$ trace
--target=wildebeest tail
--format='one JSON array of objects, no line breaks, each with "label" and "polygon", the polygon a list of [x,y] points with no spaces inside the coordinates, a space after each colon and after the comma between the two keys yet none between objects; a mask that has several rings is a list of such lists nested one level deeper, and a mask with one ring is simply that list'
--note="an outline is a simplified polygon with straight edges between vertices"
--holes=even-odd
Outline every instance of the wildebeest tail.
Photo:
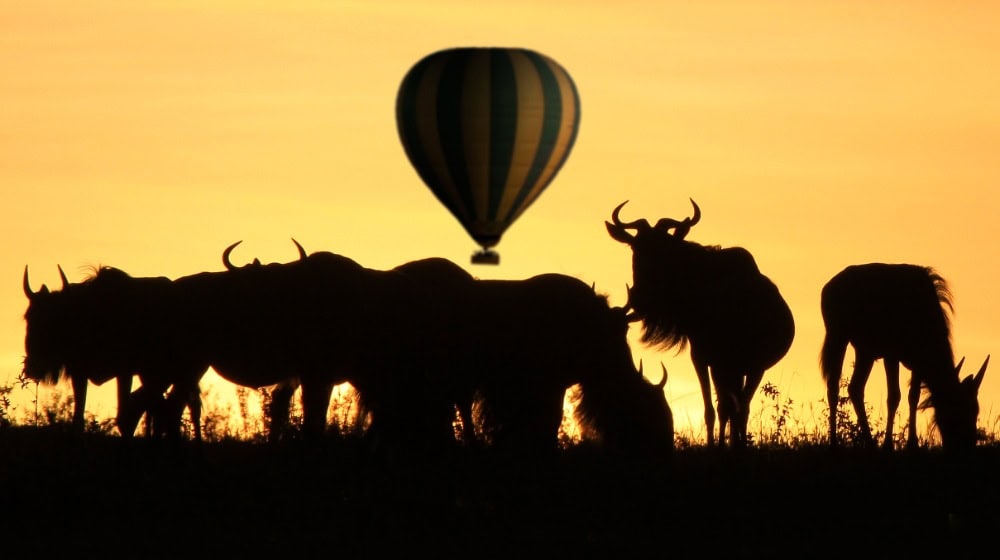
[{"label": "wildebeest tail", "polygon": [[848,342],[846,339],[832,334],[828,330],[825,336],[821,351],[821,367],[823,378],[826,382],[835,381],[839,381],[842,374],[843,362]]}]

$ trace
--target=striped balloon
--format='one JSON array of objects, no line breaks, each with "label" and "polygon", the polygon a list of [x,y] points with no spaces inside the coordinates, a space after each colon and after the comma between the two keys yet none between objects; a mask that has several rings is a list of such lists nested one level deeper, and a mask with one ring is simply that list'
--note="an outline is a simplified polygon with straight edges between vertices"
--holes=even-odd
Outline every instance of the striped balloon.
[{"label": "striped balloon", "polygon": [[569,155],[578,131],[580,108],[578,93],[570,75],[551,58],[530,50],[518,48],[455,48],[436,52],[420,60],[404,77],[397,96],[396,118],[403,149],[422,180],[484,250],[473,256],[473,262],[498,262],[498,255],[489,249],[498,243],[505,230],[530,206],[551,182]]}]

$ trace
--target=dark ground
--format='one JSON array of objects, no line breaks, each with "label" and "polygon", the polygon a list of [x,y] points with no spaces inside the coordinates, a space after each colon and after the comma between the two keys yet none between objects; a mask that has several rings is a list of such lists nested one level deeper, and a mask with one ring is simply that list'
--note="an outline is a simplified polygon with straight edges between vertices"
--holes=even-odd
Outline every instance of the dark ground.
[{"label": "dark ground", "polygon": [[981,447],[961,459],[947,458],[939,448],[912,453],[814,447],[724,451],[695,447],[653,460],[630,460],[605,455],[583,446],[535,459],[500,457],[488,450],[458,450],[447,458],[374,457],[353,440],[331,441],[317,447],[298,442],[267,444],[234,441],[174,447],[140,440],[125,449],[117,436],[72,436],[54,429],[17,427],[0,431],[0,558],[119,558],[359,557],[512,558],[523,556],[642,558],[714,558],[738,553],[743,558],[867,557],[870,552],[932,556],[988,558],[1000,549],[1000,447]]}]

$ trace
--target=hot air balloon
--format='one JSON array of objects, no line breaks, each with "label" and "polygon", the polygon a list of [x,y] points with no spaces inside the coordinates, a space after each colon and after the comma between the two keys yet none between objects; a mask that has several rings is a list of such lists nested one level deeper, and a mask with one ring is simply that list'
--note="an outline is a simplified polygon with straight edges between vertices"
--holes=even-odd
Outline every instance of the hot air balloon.
[{"label": "hot air balloon", "polygon": [[525,48],[467,47],[446,49],[428,55],[415,64],[404,77],[397,96],[396,111],[397,128],[406,155],[424,183],[463,226],[469,235],[483,248],[472,255],[473,264],[498,264],[499,254],[490,249],[498,243],[503,233],[545,190],[564,163],[576,139],[580,117],[580,105],[576,87],[567,71],[551,58]]}]

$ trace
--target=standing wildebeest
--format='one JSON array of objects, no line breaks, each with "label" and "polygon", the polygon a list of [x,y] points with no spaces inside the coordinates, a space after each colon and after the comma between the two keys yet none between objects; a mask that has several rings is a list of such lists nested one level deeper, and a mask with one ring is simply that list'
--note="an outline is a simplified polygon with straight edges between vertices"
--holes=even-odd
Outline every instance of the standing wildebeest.
[{"label": "standing wildebeest", "polygon": [[934,408],[935,421],[945,447],[974,447],[977,437],[978,393],[988,362],[988,356],[976,375],[960,380],[959,373],[962,363],[955,365],[950,338],[950,319],[944,308],[953,309],[951,297],[946,281],[931,268],[907,264],[870,263],[848,267],[833,277],[822,289],[821,308],[826,330],[821,356],[822,373],[826,382],[829,407],[829,437],[832,445],[837,442],[836,419],[843,362],[848,344],[855,349],[855,361],[848,391],[864,439],[871,442],[872,436],[865,410],[864,389],[875,360],[883,358],[887,383],[888,419],[883,447],[892,448],[893,422],[900,401],[899,372],[900,362],[912,372],[908,396],[909,411],[907,447],[917,447],[916,415],[921,387],[926,387],[931,395],[927,402]]},{"label": "standing wildebeest", "polygon": [[644,219],[626,223],[620,222],[619,213],[627,201],[620,204],[612,211],[612,222],[605,223],[612,238],[632,247],[634,284],[629,293],[629,305],[635,318],[643,320],[643,341],[666,348],[690,344],[692,360],[701,386],[709,444],[713,445],[715,416],[711,402],[710,371],[718,399],[719,445],[724,444],[728,424],[733,445],[745,445],[750,403],[764,373],[785,355],[794,337],[794,323],[792,313],[776,287],[758,268],[752,255],[742,247],[724,248],[702,245],[683,239],[701,218],[700,208],[692,201],[694,216],[680,221],[663,217],[653,227]]},{"label": "standing wildebeest", "polygon": [[[118,407],[116,423],[122,437],[131,437],[142,414],[151,411],[158,422],[164,392],[170,387],[176,371],[205,370],[208,365],[188,362],[178,347],[175,325],[170,319],[170,280],[166,278],[133,278],[119,269],[103,266],[84,282],[71,285],[60,267],[61,290],[51,291],[44,285],[36,292],[31,290],[26,266],[22,285],[30,303],[25,314],[26,325],[24,371],[25,377],[47,383],[56,383],[62,375],[71,379],[74,396],[73,424],[78,430],[83,428],[87,388],[89,381],[99,385],[113,378],[118,380]],[[172,388],[172,395],[190,405],[196,438],[200,437],[199,421],[200,405],[196,385]],[[143,385],[135,393],[131,393],[132,376],[138,374]]]}]

